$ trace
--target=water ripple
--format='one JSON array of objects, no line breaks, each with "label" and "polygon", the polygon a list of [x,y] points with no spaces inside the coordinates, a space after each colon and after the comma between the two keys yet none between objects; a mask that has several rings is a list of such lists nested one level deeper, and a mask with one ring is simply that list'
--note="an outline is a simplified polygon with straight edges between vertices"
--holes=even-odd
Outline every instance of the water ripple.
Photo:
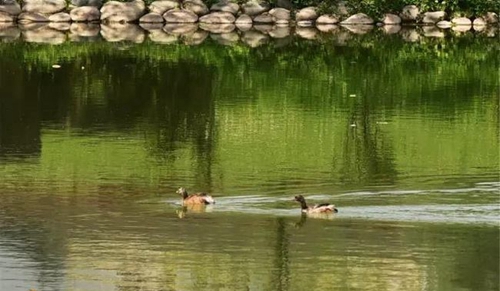
[{"label": "water ripple", "polygon": [[[307,195],[308,202],[312,204],[322,202],[335,202],[341,211],[335,216],[339,219],[364,219],[386,221],[432,222],[441,223],[490,224],[498,224],[500,220],[500,209],[499,198],[497,194],[499,182],[482,182],[473,187],[453,189],[419,190],[363,191],[359,191],[332,195],[320,194]],[[229,196],[217,197],[217,205],[212,205],[205,210],[209,212],[234,212],[259,215],[288,216],[296,216],[301,214],[297,204],[290,196],[245,195],[246,196]],[[415,194],[419,196],[418,203],[408,203]],[[167,200],[166,203],[180,206],[179,200]],[[380,197],[384,197],[383,203],[391,203],[395,205],[380,205]],[[387,199],[394,196],[395,201]],[[464,199],[463,195],[467,195],[468,199]]]}]

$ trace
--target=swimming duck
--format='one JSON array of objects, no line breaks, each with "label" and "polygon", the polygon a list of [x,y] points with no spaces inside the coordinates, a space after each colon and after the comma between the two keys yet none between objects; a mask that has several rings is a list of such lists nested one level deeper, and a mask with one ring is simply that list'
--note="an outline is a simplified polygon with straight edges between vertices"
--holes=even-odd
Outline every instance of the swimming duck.
[{"label": "swimming duck", "polygon": [[332,213],[332,212],[336,213],[339,211],[334,207],[336,206],[328,203],[325,203],[319,204],[312,206],[307,206],[305,199],[302,195],[298,195],[293,199],[301,204],[301,209],[302,213],[312,214],[315,213]]},{"label": "swimming duck", "polygon": [[183,200],[182,203],[183,205],[202,204],[213,204],[216,202],[215,201],[212,196],[208,194],[203,192],[201,193],[197,193],[188,195],[188,193],[185,188],[181,187],[175,192],[181,195]]}]

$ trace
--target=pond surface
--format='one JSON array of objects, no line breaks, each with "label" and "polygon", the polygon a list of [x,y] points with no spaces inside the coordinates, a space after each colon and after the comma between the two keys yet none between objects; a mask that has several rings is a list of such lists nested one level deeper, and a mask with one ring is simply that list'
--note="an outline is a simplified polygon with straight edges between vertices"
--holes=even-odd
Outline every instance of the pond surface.
[{"label": "pond surface", "polygon": [[[353,35],[341,44],[327,34],[314,41],[293,37],[284,46],[271,43],[254,48],[240,44],[225,47],[210,39],[197,46],[118,42],[66,43],[56,46],[15,41],[0,44],[0,290],[258,290],[499,290],[499,71],[499,40],[472,33],[410,42],[377,32],[364,35]],[[334,202],[340,212],[334,216],[303,217],[292,197],[302,193],[310,203]],[[176,188],[211,192],[218,202],[210,207],[181,209]]]}]

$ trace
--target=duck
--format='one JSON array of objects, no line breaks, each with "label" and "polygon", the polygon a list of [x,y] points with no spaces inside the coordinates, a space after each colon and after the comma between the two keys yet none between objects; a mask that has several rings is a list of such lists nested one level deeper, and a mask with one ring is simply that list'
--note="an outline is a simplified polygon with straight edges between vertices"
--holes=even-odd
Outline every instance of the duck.
[{"label": "duck", "polygon": [[294,197],[294,200],[300,203],[301,205],[301,212],[307,214],[328,213],[336,213],[339,211],[338,210],[335,206],[335,205],[327,203],[318,204],[313,206],[308,206],[305,199],[302,195],[298,195]]},{"label": "duck", "polygon": [[196,205],[194,204],[200,205],[215,204],[215,201],[213,197],[207,193],[202,192],[193,194],[188,194],[187,190],[183,187],[181,187],[175,192],[182,196],[182,204],[185,205]]}]

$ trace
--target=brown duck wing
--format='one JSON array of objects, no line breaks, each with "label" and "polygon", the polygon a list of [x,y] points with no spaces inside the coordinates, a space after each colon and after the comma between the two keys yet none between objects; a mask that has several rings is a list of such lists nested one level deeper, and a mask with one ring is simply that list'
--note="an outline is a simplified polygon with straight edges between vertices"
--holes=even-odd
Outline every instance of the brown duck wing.
[{"label": "brown duck wing", "polygon": [[332,204],[328,203],[320,203],[322,204],[318,204],[314,206],[314,208],[318,208],[330,206]]},{"label": "brown duck wing", "polygon": [[185,199],[184,198],[184,203],[193,204],[205,204],[205,201],[204,197],[200,196],[196,194],[192,194],[194,195],[191,195]]},{"label": "brown duck wing", "polygon": [[211,195],[203,192],[204,193],[198,193],[190,195],[184,201],[184,203],[189,204],[213,204],[216,202],[215,201]]}]

